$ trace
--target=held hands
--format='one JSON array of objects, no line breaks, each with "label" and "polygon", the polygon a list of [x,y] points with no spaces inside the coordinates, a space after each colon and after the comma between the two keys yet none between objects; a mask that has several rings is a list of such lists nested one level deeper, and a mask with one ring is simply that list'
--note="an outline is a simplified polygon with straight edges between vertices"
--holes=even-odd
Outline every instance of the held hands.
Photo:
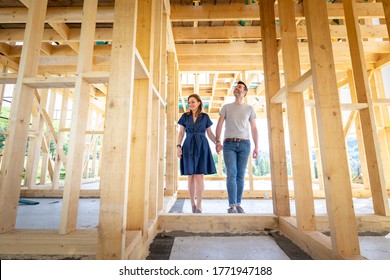
[{"label": "held hands", "polygon": [[217,143],[216,141],[216,151],[218,155],[223,149],[223,148],[222,144],[218,141]]}]

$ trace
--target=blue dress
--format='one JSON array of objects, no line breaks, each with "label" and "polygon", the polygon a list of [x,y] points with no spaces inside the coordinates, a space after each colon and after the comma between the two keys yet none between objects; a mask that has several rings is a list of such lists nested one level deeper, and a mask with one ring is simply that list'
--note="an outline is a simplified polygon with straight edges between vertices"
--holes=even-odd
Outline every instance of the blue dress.
[{"label": "blue dress", "polygon": [[202,174],[206,175],[211,174],[215,174],[216,170],[211,150],[205,134],[207,128],[213,125],[207,113],[200,113],[194,124],[192,114],[183,113],[177,124],[184,126],[186,135],[182,148],[182,157],[180,160],[180,167],[181,175],[187,175]]}]

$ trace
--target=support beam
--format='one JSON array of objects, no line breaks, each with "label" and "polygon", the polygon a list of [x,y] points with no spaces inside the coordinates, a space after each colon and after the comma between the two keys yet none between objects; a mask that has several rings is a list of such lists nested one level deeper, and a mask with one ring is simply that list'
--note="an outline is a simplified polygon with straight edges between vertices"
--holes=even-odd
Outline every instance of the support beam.
[{"label": "support beam", "polygon": [[115,17],[113,31],[113,42],[109,85],[104,134],[104,141],[102,149],[101,168],[105,171],[101,173],[101,195],[98,234],[97,259],[121,259],[125,258],[127,209],[129,181],[130,150],[132,123],[132,107],[134,91],[135,57],[135,51],[137,12],[137,0],[115,0]]},{"label": "support beam", "polygon": [[290,216],[290,210],[287,175],[286,154],[284,139],[284,133],[282,109],[281,104],[273,104],[269,101],[277,92],[280,87],[279,68],[276,36],[275,21],[274,0],[259,0],[260,11],[261,29],[263,37],[262,39],[264,72],[264,76],[268,127],[271,172],[272,182],[272,194],[274,213],[279,216]]},{"label": "support beam", "polygon": [[85,133],[87,124],[88,114],[89,99],[91,87],[82,77],[83,72],[90,72],[92,68],[93,51],[97,4],[98,0],[85,0],[83,8],[83,19],[81,27],[81,31],[80,54],[78,58],[77,73],[74,101],[72,108],[72,116],[69,145],[68,158],[66,169],[66,173],[60,225],[59,232],[62,234],[66,234],[75,230],[77,225],[78,207],[82,175],[83,156],[84,152]]},{"label": "support beam", "polygon": [[305,15],[308,32],[311,66],[313,77],[314,96],[316,107],[316,114],[318,125],[318,131],[326,197],[327,210],[329,218],[332,247],[332,253],[335,255],[360,255],[360,251],[352,199],[351,183],[349,178],[348,161],[346,152],[339,99],[332,47],[331,42],[326,6],[326,2],[322,0],[304,0]]},{"label": "support beam", "polygon": [[21,177],[24,164],[25,150],[28,134],[32,104],[34,96],[34,89],[28,87],[23,84],[23,77],[36,77],[38,70],[38,64],[40,53],[41,40],[43,35],[45,14],[46,14],[47,0],[32,2],[28,11],[25,32],[24,42],[16,86],[13,101],[8,132],[8,137],[5,152],[2,161],[2,166],[0,172],[0,232],[6,232],[11,231],[15,228],[16,218],[16,214],[20,193]]},{"label": "support beam", "polygon": [[177,182],[174,180],[175,176],[174,172],[178,173],[177,166],[176,152],[177,124],[177,115],[175,109],[177,105],[178,95],[176,91],[176,74],[175,74],[177,70],[176,65],[175,54],[169,51],[168,56],[168,79],[167,102],[167,119],[166,158],[166,190],[165,195],[170,196],[174,194],[174,189],[176,188]]},{"label": "support beam", "polygon": [[[287,112],[292,166],[292,170],[294,186],[297,223],[300,230],[314,230],[316,225],[315,218],[312,181],[311,174],[309,149],[303,92],[312,84],[311,71],[306,72],[303,79],[301,76],[298,43],[294,13],[294,3],[291,1],[280,1],[278,6],[280,16],[281,40],[283,56],[283,60],[287,97]],[[298,86],[289,86],[295,84],[298,81]],[[299,85],[304,84],[304,87]]]},{"label": "support beam", "polygon": [[387,29],[389,37],[390,37],[390,0],[381,0],[382,4],[383,4],[383,8],[386,22]]},{"label": "support beam", "polygon": [[380,154],[380,146],[378,136],[375,127],[375,120],[368,80],[367,71],[364,61],[364,52],[359,29],[356,2],[351,0],[344,0],[343,2],[345,17],[345,21],[347,28],[348,38],[353,69],[353,74],[358,103],[368,103],[368,108],[359,111],[364,144],[368,170],[371,190],[373,194],[373,204],[375,214],[380,215],[388,216],[390,213],[386,192],[386,186]]}]

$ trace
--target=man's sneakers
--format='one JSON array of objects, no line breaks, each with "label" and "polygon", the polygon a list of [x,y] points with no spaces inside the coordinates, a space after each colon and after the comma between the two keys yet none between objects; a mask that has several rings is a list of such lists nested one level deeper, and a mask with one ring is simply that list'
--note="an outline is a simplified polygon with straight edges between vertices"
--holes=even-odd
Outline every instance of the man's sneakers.
[{"label": "man's sneakers", "polygon": [[245,213],[243,208],[240,206],[236,206],[236,209],[235,209],[232,207],[228,208],[227,212],[230,213]]},{"label": "man's sneakers", "polygon": [[237,213],[237,210],[231,207],[229,208],[228,208],[227,212],[230,213]]},{"label": "man's sneakers", "polygon": [[242,207],[238,205],[237,207],[236,205],[236,209],[238,213],[245,213],[243,208]]}]

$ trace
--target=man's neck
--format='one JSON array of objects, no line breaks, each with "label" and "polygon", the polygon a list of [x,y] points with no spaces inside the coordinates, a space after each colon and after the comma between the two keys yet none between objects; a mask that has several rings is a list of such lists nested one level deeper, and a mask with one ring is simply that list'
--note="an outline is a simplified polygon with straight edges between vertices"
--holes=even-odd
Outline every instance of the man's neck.
[{"label": "man's neck", "polygon": [[244,104],[244,97],[236,97],[235,99],[235,103],[238,104]]}]

